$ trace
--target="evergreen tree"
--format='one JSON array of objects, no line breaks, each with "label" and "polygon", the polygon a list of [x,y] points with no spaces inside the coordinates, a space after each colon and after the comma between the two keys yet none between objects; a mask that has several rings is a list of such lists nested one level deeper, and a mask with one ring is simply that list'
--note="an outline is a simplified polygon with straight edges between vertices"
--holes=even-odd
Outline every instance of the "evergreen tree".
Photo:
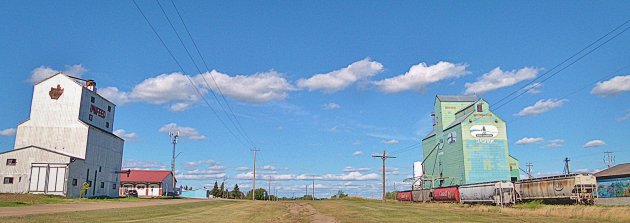
[{"label": "evergreen tree", "polygon": [[215,181],[213,189],[211,191],[211,195],[215,197],[219,197],[219,193],[220,194],[217,181]]},{"label": "evergreen tree", "polygon": [[235,183],[235,185],[232,192],[233,193],[233,197],[236,199],[242,199],[240,190],[237,183],[236,185]]},{"label": "evergreen tree", "polygon": [[220,187],[219,196],[217,197],[224,197],[225,188],[224,186],[224,182],[222,182]]}]

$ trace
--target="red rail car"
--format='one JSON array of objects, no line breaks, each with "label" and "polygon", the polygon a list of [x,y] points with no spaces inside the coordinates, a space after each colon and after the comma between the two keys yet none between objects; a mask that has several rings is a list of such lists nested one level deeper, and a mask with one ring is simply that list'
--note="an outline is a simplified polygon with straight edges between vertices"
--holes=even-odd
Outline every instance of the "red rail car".
[{"label": "red rail car", "polygon": [[398,191],[397,196],[397,200],[400,201],[413,201],[413,198],[412,191]]},{"label": "red rail car", "polygon": [[433,200],[439,202],[459,202],[460,200],[458,186],[451,186],[453,187],[449,187],[435,188],[433,192]]}]

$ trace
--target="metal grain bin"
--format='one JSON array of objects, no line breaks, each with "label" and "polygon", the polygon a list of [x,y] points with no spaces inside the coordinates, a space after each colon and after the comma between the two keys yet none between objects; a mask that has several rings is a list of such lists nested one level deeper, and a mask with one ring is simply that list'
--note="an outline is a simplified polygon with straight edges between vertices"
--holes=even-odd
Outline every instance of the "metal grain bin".
[{"label": "metal grain bin", "polygon": [[435,188],[433,192],[433,200],[439,202],[459,202],[460,200],[458,188],[458,186],[451,186],[453,187],[449,187]]},{"label": "metal grain bin", "polygon": [[569,175],[562,175],[545,177],[522,180],[516,183],[516,189],[520,199],[525,201],[532,200],[542,200],[549,203],[566,203],[591,204],[594,199],[594,194],[596,190],[596,178],[591,174],[573,174]]},{"label": "metal grain bin", "polygon": [[431,195],[431,190],[429,189],[422,189],[420,190],[414,190],[412,191],[412,195],[413,201],[418,202],[429,202],[432,200]]},{"label": "metal grain bin", "polygon": [[397,194],[397,200],[400,201],[413,201],[412,195],[412,191],[398,191]]},{"label": "metal grain bin", "polygon": [[467,185],[463,185],[459,187],[460,198],[460,202],[465,203],[481,203],[496,204],[497,206],[510,205],[515,203],[514,188],[514,183],[507,181],[499,181],[497,182],[493,182],[474,184]]}]

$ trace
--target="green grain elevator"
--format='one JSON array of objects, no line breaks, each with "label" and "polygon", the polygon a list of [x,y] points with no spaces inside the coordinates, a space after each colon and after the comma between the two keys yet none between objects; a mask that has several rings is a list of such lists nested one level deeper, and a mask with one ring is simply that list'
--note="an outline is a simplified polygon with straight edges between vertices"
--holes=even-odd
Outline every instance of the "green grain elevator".
[{"label": "green grain elevator", "polygon": [[435,101],[433,131],[423,138],[424,178],[423,182],[425,188],[429,188],[505,180],[515,181],[519,179],[519,164],[517,159],[509,155],[506,127],[506,123],[489,109],[489,105],[486,101],[475,96],[455,96],[437,95]]}]

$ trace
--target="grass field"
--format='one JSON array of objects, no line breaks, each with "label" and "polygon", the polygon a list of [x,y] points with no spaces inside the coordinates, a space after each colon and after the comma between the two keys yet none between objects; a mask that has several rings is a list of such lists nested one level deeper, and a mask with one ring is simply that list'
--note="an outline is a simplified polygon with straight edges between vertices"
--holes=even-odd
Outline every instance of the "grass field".
[{"label": "grass field", "polygon": [[0,194],[0,207],[14,207],[35,205],[46,204],[60,204],[65,203],[88,202],[115,201],[119,202],[124,201],[124,202],[131,201],[136,201],[141,199],[133,198],[128,198],[106,199],[70,199],[63,197],[59,196],[47,195],[25,194]]},{"label": "grass field", "polygon": [[443,222],[495,222],[504,221],[513,222],[517,221],[522,222],[630,222],[630,207],[567,206],[535,205],[523,205],[512,208],[500,208],[489,206],[446,204],[399,203],[395,202],[383,203],[379,201],[355,199],[346,200],[308,201],[281,201],[275,202],[232,200],[220,200],[172,205],[156,206],[136,208],[103,210],[23,216],[10,218],[10,222],[162,222],[418,222],[422,221]]}]

